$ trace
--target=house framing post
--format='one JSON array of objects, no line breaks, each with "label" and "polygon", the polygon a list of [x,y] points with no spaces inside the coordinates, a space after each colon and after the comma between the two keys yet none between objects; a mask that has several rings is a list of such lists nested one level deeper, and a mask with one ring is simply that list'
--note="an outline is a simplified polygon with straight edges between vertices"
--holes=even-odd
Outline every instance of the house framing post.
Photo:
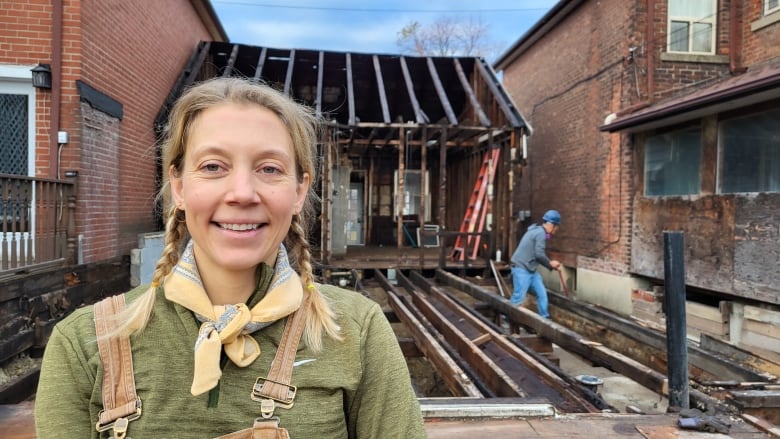
[{"label": "house framing post", "polygon": [[[448,131],[446,127],[441,130],[441,134],[439,144],[439,185],[438,208],[438,222],[440,226],[440,230],[446,230],[447,204],[446,200],[447,182],[447,151]],[[439,254],[439,268],[444,269],[446,264],[445,257],[445,250],[447,241],[443,235],[439,243],[441,247]]]},{"label": "house framing post", "polygon": [[405,155],[406,135],[406,129],[404,125],[399,128],[398,166],[398,184],[396,196],[396,216],[398,260],[400,262],[402,254],[403,238],[404,240],[403,229],[403,207],[405,183],[404,179],[405,169],[405,164],[404,159]]},{"label": "house framing post", "polygon": [[332,204],[331,193],[332,189],[331,156],[331,150],[332,128],[328,126],[324,131],[324,136],[322,140],[322,168],[321,219],[321,241],[320,243],[322,263],[329,264],[332,256],[331,240],[330,226],[331,228],[331,212]]}]

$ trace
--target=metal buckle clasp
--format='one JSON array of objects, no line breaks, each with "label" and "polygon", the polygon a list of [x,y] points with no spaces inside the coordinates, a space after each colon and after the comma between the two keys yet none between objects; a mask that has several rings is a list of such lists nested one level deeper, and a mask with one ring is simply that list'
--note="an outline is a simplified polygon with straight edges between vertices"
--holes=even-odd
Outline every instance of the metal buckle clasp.
[{"label": "metal buckle clasp", "polygon": [[136,420],[142,415],[142,406],[141,401],[139,398],[136,403],[136,411],[128,416],[119,418],[105,425],[101,425],[99,421],[96,424],[96,430],[99,432],[103,432],[111,429],[115,439],[131,439],[126,437],[127,429],[129,425],[129,422]]},{"label": "metal buckle clasp", "polygon": [[[297,387],[292,385],[270,380],[266,378],[258,377],[253,387],[253,390],[250,398],[255,401],[260,402],[264,399],[270,399],[276,402],[280,406],[284,408],[290,408],[293,406],[295,397],[297,392]],[[276,384],[287,388],[287,398],[276,398],[262,393],[262,389],[263,385],[266,381],[270,383]]]},{"label": "metal buckle clasp", "polygon": [[[294,399],[297,392],[297,387],[288,384],[266,379],[268,378],[258,377],[254,385],[250,398],[254,401],[261,403],[261,414],[263,419],[270,419],[276,406],[287,409],[292,408],[294,404]],[[286,397],[279,398],[268,395],[262,392],[263,384],[267,382],[282,386],[287,388]]]}]

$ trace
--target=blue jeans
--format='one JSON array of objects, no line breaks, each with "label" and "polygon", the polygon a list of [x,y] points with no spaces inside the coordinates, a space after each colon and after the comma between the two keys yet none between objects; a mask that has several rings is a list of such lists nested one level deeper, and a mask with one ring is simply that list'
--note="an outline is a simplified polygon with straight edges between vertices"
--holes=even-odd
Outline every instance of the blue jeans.
[{"label": "blue jeans", "polygon": [[524,300],[529,287],[533,290],[537,298],[537,303],[538,313],[544,318],[550,319],[548,311],[548,299],[546,290],[541,275],[537,272],[530,272],[522,267],[512,267],[511,270],[514,290],[510,300],[511,304],[518,307]]}]

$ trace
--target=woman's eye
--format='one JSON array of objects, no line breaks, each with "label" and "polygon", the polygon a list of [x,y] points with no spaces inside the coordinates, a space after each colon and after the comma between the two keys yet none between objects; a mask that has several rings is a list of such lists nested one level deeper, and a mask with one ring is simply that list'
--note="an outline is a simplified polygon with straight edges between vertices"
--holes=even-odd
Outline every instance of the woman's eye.
[{"label": "woman's eye", "polygon": [[220,166],[218,164],[212,163],[208,163],[203,166],[202,169],[207,172],[216,172],[220,170]]},{"label": "woman's eye", "polygon": [[277,167],[273,166],[262,166],[264,167],[260,168],[260,172],[264,174],[274,174],[282,172]]}]

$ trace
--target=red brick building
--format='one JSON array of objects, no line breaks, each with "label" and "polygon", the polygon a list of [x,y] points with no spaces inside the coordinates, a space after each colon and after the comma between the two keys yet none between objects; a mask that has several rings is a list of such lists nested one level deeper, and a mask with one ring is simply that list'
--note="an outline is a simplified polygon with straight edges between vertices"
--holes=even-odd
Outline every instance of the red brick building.
[{"label": "red brick building", "polygon": [[[8,105],[16,105],[0,119],[4,134],[0,173],[60,181],[77,173],[74,218],[78,262],[90,263],[127,255],[137,244],[137,234],[156,230],[152,206],[158,174],[155,149],[154,120],[197,43],[202,40],[226,41],[227,37],[207,0],[143,1],[51,0],[1,0],[0,9],[0,94]],[[37,66],[50,70],[50,86],[36,89],[31,82],[31,69]]]},{"label": "red brick building", "polygon": [[[714,305],[721,300],[776,309],[780,302],[780,8],[776,0],[718,0],[691,2],[680,0],[566,0],[558,2],[543,18],[494,63],[497,70],[503,71],[504,84],[534,128],[520,191],[519,212],[530,211],[530,219],[517,224],[522,229],[552,207],[561,211],[564,225],[548,246],[554,256],[563,261],[580,297],[627,314],[632,310],[631,291],[664,283],[663,231],[676,230],[684,232],[688,299]],[[777,338],[764,340],[780,345]]]}]

